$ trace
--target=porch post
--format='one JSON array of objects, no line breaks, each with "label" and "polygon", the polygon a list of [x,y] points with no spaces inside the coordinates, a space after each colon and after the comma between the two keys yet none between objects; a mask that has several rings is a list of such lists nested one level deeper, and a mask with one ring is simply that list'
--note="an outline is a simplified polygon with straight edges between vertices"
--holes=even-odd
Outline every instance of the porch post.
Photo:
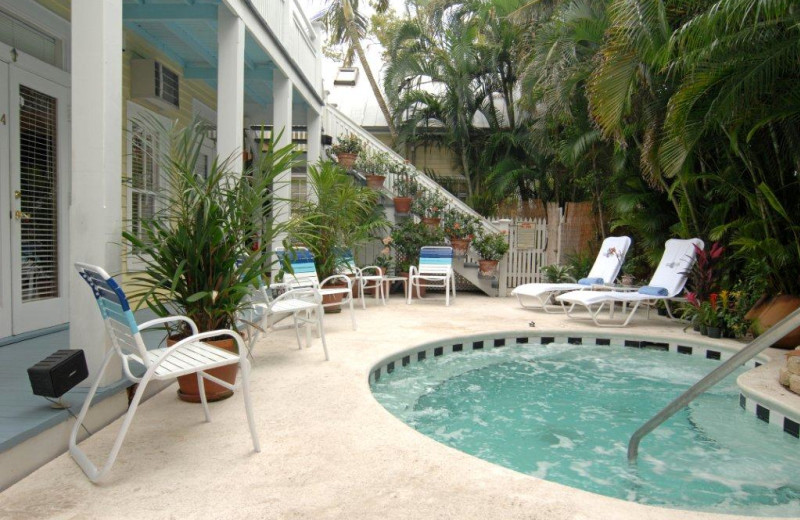
[{"label": "porch post", "polygon": [[244,61],[245,29],[244,22],[230,11],[222,2],[218,8],[218,54],[217,105],[217,152],[221,159],[231,158],[230,166],[234,172],[241,172],[243,168],[242,150],[243,146],[244,90]]},{"label": "porch post", "polygon": [[[273,72],[273,127],[271,139],[275,140],[276,149],[292,143],[292,105],[293,89],[291,81],[276,68]],[[273,187],[273,192],[277,200],[273,205],[273,218],[276,223],[288,222],[290,215],[291,181],[291,171],[287,170],[277,175]],[[280,235],[275,238],[274,247],[280,247],[284,236]],[[280,133],[280,139],[276,139]]]},{"label": "porch post", "polygon": [[[100,265],[111,275],[118,275],[121,269],[122,193],[121,173],[123,140],[120,131],[122,122],[122,0],[99,0],[94,2],[73,2],[71,12],[72,31],[71,60],[72,65],[71,190],[69,236],[70,252],[69,332],[70,348],[84,350],[89,367],[90,376],[82,385],[87,386],[93,382],[102,361],[110,346],[102,319],[90,290],[71,265],[77,261]],[[120,366],[118,362],[107,371],[101,385],[106,385],[120,378]]]},{"label": "porch post", "polygon": [[309,165],[316,164],[321,157],[322,118],[320,113],[316,111],[314,107],[309,106],[307,109],[307,158]]}]

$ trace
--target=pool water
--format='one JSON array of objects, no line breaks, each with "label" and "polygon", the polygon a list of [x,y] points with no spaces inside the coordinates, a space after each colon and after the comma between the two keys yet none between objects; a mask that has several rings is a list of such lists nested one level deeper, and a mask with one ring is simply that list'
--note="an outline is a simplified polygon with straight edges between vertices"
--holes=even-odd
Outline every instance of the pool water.
[{"label": "pool water", "polygon": [[646,504],[685,509],[763,516],[800,516],[800,443],[774,426],[770,426],[739,407],[735,379],[744,369],[728,377],[649,435],[641,442],[637,466],[629,466],[626,455],[628,438],[640,425],[720,363],[694,356],[624,347],[551,344],[547,345],[522,345],[443,356],[404,367],[380,378],[372,387],[376,399],[395,415],[419,431],[447,445],[486,460],[531,475],[600,494]]}]

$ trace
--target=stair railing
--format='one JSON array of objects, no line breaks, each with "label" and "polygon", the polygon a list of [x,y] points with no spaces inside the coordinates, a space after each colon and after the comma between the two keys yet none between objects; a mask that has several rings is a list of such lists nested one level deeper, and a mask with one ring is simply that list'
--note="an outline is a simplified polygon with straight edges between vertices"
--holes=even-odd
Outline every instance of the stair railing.
[{"label": "stair railing", "polygon": [[711,372],[673,401],[638,429],[634,433],[629,441],[627,454],[629,463],[635,464],[637,459],[639,445],[642,438],[686,406],[698,396],[730,374],[737,368],[791,332],[800,325],[800,309],[798,309],[771,327],[721,365]]},{"label": "stair railing", "polygon": [[[374,151],[388,154],[392,159],[401,164],[405,163],[405,159],[381,141],[334,107],[326,105],[326,132],[335,137],[351,133],[355,135]],[[471,216],[478,218],[485,232],[496,233],[500,230],[481,215],[475,211],[457,197],[442,187],[422,172],[415,169],[417,173],[417,182],[426,189],[437,193],[447,199],[449,206]],[[394,175],[388,175],[383,187],[391,194],[395,195],[394,184]]]}]

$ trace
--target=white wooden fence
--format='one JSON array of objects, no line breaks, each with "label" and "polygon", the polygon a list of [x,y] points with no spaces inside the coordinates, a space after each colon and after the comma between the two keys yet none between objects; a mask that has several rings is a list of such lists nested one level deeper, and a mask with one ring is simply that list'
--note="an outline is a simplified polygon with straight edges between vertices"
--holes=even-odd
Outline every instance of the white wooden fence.
[{"label": "white wooden fence", "polygon": [[506,288],[512,288],[525,283],[541,282],[540,268],[545,264],[547,241],[548,243],[547,223],[545,219],[513,219],[508,226],[508,237],[510,248],[506,260],[507,264],[506,271]]}]

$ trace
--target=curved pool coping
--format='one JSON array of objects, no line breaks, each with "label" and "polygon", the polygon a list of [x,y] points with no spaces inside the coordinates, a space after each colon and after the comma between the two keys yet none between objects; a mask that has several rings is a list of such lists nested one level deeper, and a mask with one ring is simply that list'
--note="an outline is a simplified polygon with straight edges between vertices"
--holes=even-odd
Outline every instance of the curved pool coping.
[{"label": "curved pool coping", "polygon": [[[646,340],[641,339],[641,334],[597,331],[577,331],[566,335],[563,330],[553,329],[533,332],[529,330],[496,331],[435,340],[402,349],[382,357],[370,367],[367,384],[372,395],[372,385],[383,375],[417,362],[456,353],[499,348],[520,343],[534,345],[554,343],[564,343],[596,347],[617,346],[658,350],[687,355],[698,355],[721,362],[727,360],[744,346],[733,344],[727,345],[719,341],[688,336],[652,335]],[[786,434],[797,438],[800,421],[800,409],[791,407],[776,389],[784,389],[777,382],[777,366],[783,362],[763,352],[743,364],[752,369],[737,377],[740,394],[739,403],[742,408],[754,414],[756,418],[783,429]],[[733,514],[659,507],[619,499],[548,481],[582,493],[587,493],[622,502],[660,510],[696,514],[723,514],[733,519],[740,515]],[[529,478],[544,480],[524,473],[519,473]],[[400,423],[413,430],[410,426],[395,417]],[[483,460],[470,454],[466,455]]]}]

